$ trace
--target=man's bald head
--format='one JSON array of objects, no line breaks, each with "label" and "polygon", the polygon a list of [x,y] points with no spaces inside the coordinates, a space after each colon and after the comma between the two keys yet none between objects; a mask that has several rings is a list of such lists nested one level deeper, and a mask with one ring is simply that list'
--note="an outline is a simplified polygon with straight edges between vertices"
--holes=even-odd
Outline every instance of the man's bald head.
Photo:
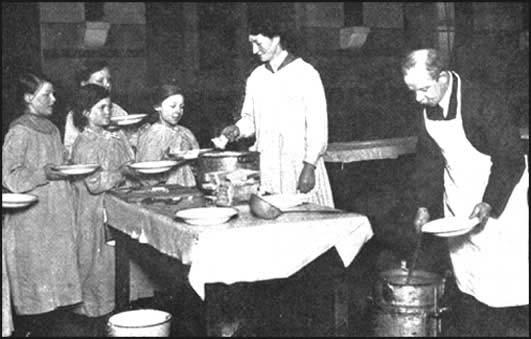
[{"label": "man's bald head", "polygon": [[402,71],[404,75],[413,68],[422,67],[427,70],[430,75],[433,79],[437,79],[437,78],[442,71],[447,68],[446,63],[441,54],[437,50],[433,49],[419,49],[411,52],[403,59],[402,64]]}]

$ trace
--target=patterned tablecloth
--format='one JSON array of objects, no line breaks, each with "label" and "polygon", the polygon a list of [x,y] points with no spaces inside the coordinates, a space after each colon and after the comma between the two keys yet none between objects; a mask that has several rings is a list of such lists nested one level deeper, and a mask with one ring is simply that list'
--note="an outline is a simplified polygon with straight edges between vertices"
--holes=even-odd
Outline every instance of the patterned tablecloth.
[{"label": "patterned tablecloth", "polygon": [[[289,277],[332,247],[336,248],[345,266],[350,264],[365,242],[369,240],[373,234],[369,221],[365,216],[354,213],[330,213],[326,214],[312,213],[293,213],[285,214],[274,220],[264,220],[251,216],[248,205],[236,206],[240,214],[225,224],[209,226],[194,226],[173,219],[176,207],[161,204],[147,206],[139,204],[129,203],[114,195],[108,193],[105,198],[105,205],[108,221],[110,225],[142,243],[147,243],[162,253],[180,260],[184,265],[190,265],[189,282],[199,296],[204,299],[204,284],[219,282],[229,284],[237,282],[248,282]],[[316,204],[308,208],[320,208]]]}]

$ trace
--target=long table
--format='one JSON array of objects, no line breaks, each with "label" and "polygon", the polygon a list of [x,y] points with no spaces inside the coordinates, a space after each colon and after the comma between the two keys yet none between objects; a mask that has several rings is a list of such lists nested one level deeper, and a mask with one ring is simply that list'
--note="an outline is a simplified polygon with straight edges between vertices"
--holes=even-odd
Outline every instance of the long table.
[{"label": "long table", "polygon": [[[411,154],[416,152],[417,136],[407,136],[409,137],[386,138],[382,139],[358,141],[340,142],[329,143],[326,153],[322,156],[325,162],[333,162],[346,163],[371,160],[395,159],[402,155]],[[529,141],[529,127],[522,127],[520,131],[521,140]]]},{"label": "long table", "polygon": [[[285,214],[274,220],[262,220],[252,216],[247,205],[236,206],[239,212],[237,217],[224,224],[209,226],[193,226],[174,219],[175,207],[163,205],[147,205],[130,203],[114,194],[105,194],[105,204],[108,224],[124,236],[117,238],[116,248],[117,254],[117,286],[121,286],[116,296],[118,309],[124,308],[128,301],[128,284],[123,282],[129,273],[127,267],[128,260],[124,260],[125,251],[120,248],[125,236],[131,243],[146,244],[168,257],[174,259],[185,266],[177,279],[187,282],[204,302],[219,309],[219,305],[209,302],[209,289],[204,288],[210,284],[223,284],[228,285],[244,282],[250,283],[289,278],[329,250],[335,247],[344,267],[348,267],[362,247],[374,235],[367,217],[354,213],[325,214],[313,213],[306,214],[298,213]],[[336,326],[334,335],[343,335],[348,327],[348,304],[345,282],[335,284],[334,319]],[[220,335],[220,325],[212,321],[211,313],[207,312],[207,334],[214,336]],[[316,210],[319,206],[310,204],[307,208]]]}]

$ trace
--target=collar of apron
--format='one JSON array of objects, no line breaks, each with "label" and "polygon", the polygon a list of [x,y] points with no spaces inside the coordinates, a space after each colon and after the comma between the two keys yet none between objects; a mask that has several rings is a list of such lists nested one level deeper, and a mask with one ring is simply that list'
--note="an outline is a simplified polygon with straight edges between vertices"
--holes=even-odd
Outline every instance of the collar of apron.
[{"label": "collar of apron", "polygon": [[[287,56],[285,58],[278,68],[277,71],[277,72],[284,67],[298,58],[294,55],[288,52]],[[265,65],[265,68],[269,70],[271,73],[275,73],[275,72],[268,61]]]}]

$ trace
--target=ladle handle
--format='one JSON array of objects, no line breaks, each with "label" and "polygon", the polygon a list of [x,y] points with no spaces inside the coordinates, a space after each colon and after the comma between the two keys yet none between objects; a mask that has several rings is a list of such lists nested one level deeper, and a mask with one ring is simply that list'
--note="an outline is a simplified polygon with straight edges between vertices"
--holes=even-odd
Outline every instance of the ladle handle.
[{"label": "ladle handle", "polygon": [[282,210],[282,213],[342,213],[345,211],[338,209],[316,209],[312,210],[304,209],[289,209],[287,210]]}]

